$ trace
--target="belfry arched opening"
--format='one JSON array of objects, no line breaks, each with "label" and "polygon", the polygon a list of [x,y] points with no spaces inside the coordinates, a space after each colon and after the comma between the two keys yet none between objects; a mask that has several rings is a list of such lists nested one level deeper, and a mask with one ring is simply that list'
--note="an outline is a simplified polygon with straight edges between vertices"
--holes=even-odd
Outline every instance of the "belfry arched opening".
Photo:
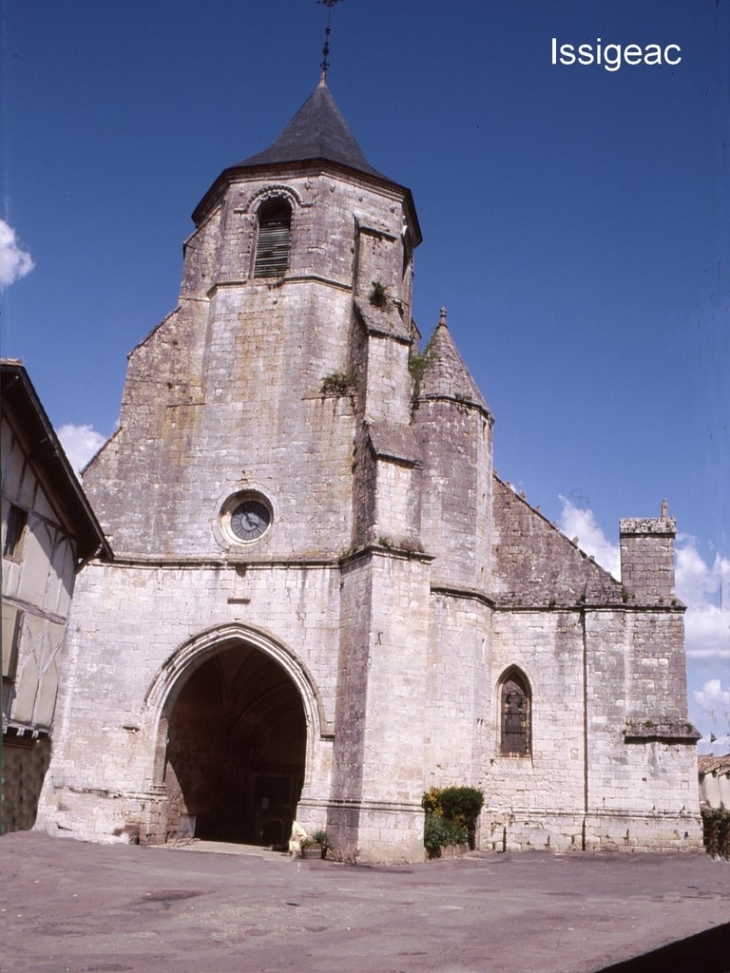
[{"label": "belfry arched opening", "polygon": [[185,681],[168,715],[164,783],[167,795],[167,837],[192,836],[203,839],[283,846],[287,840],[305,776],[306,722],[303,704],[298,690],[284,669],[266,653],[241,640],[222,648],[196,668]]}]

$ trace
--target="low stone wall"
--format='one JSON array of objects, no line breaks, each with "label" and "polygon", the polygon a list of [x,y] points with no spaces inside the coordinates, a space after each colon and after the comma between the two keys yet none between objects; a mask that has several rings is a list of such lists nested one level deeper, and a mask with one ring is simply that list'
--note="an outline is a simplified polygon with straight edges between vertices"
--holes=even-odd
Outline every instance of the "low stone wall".
[{"label": "low stone wall", "polygon": [[451,860],[461,858],[468,854],[471,850],[468,844],[444,845],[439,850],[439,854],[432,857],[435,859]]},{"label": "low stone wall", "polygon": [[632,852],[697,851],[702,849],[702,829],[699,815],[602,813],[598,814],[564,814],[541,811],[532,813],[512,811],[504,813],[490,813],[482,818],[481,835],[481,848],[485,850],[506,851],[546,850],[561,853],[571,851],[627,851]]}]

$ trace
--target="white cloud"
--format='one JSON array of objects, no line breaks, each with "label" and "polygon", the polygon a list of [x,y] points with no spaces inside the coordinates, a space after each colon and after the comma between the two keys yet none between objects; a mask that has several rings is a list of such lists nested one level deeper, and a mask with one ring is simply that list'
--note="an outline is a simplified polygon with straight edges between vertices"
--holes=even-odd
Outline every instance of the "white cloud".
[{"label": "white cloud", "polygon": [[74,470],[79,474],[107,439],[95,430],[90,424],[76,425],[68,423],[61,426],[57,431],[58,437]]},{"label": "white cloud", "polygon": [[714,562],[711,566],[706,563],[697,549],[696,541],[692,536],[679,534],[677,546],[677,582],[683,589],[683,597],[688,605],[703,602],[708,594],[713,594],[721,591],[723,582],[730,583],[730,560],[723,558],[716,554]]},{"label": "white cloud", "polygon": [[713,678],[705,683],[701,690],[694,690],[693,695],[695,700],[702,709],[712,711],[719,709],[730,709],[730,689],[724,691],[721,687],[721,680]]},{"label": "white cloud", "polygon": [[21,249],[18,243],[14,229],[4,221],[0,219],[0,292],[8,286],[28,274],[34,268],[34,263],[29,253]]},{"label": "white cloud", "polygon": [[704,659],[730,659],[730,559],[716,554],[712,563],[707,563],[697,549],[696,539],[685,535],[679,535],[676,551],[676,585],[678,597],[688,606],[685,621],[687,654],[689,658]]},{"label": "white cloud", "polygon": [[620,553],[619,546],[610,542],[605,536],[601,528],[596,521],[593,513],[589,508],[583,509],[576,506],[568,499],[562,496],[559,498],[564,505],[560,519],[560,529],[570,538],[578,538],[579,547],[587,554],[594,557],[597,563],[620,581]]},{"label": "white cloud", "polygon": [[720,755],[730,752],[728,729],[730,725],[730,689],[722,683],[730,657],[730,560],[716,553],[712,562],[705,561],[697,548],[697,540],[686,535],[679,535],[676,549],[676,580],[677,594],[687,606],[685,618],[685,639],[689,680],[697,684],[700,673],[718,673],[719,677],[713,677],[705,681],[700,689],[694,689],[690,696],[690,718],[704,735],[698,744],[698,752]]}]

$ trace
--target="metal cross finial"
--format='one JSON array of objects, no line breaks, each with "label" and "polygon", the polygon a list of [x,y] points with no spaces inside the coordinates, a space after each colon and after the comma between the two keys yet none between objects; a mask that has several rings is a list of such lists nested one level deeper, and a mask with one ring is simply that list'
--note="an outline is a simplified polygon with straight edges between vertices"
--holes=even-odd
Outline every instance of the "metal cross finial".
[{"label": "metal cross finial", "polygon": [[328,9],[327,25],[325,31],[325,39],[322,51],[323,55],[323,60],[321,64],[322,72],[322,80],[326,81],[326,75],[329,65],[328,57],[329,55],[329,36],[331,32],[330,24],[331,14],[331,8],[338,2],[342,0],[316,0],[317,3],[325,5]]}]

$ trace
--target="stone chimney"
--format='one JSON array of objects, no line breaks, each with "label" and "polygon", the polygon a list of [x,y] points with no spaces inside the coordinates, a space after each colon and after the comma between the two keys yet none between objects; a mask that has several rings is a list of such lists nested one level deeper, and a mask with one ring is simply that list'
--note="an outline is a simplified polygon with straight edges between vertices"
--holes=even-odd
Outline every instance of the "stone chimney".
[{"label": "stone chimney", "polygon": [[624,586],[637,603],[650,605],[660,603],[669,604],[675,597],[674,540],[676,535],[676,521],[668,514],[668,506],[666,500],[662,502],[660,519],[630,518],[620,520],[620,546],[622,581]]}]

